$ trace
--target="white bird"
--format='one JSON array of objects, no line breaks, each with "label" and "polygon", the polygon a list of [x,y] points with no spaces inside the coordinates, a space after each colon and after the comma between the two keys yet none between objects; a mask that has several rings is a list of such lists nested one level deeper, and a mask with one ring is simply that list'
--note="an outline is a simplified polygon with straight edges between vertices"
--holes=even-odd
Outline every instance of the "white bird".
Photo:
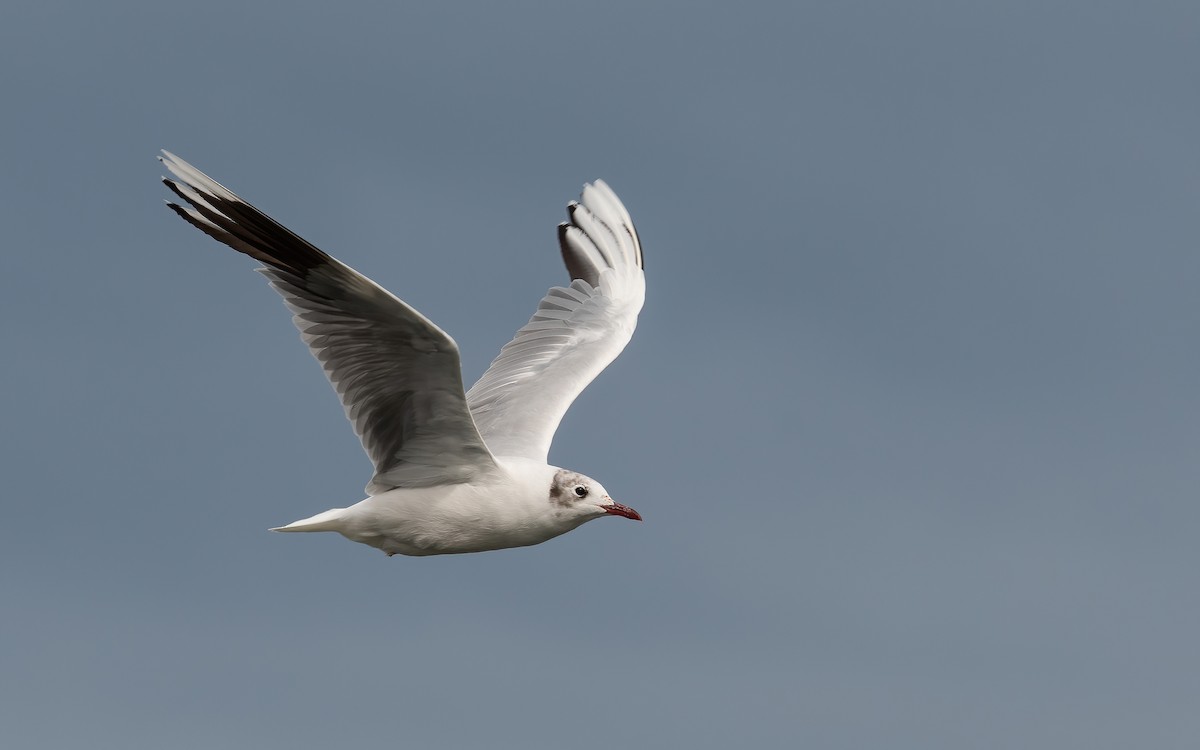
[{"label": "white bird", "polygon": [[592,478],[547,463],[549,446],[562,417],[577,395],[624,349],[631,337],[645,296],[642,249],[633,222],[615,193],[601,180],[584,186],[580,202],[568,204],[569,221],[558,226],[559,245],[571,279],[570,286],[550,288],[531,319],[501,351],[471,391],[464,392],[458,348],[454,340],[419,312],[366,277],[313,246],[177,156],[165,151],[159,159],[176,179],[162,180],[186,205],[167,203],[177,214],[213,238],[265,264],[260,270],[284,299],[303,338],[331,381],[376,471],[362,501],[271,530],[287,532],[331,531],[391,554],[424,555],[475,552],[538,544],[607,514],[641,521],[638,512],[611,499],[607,490]]}]

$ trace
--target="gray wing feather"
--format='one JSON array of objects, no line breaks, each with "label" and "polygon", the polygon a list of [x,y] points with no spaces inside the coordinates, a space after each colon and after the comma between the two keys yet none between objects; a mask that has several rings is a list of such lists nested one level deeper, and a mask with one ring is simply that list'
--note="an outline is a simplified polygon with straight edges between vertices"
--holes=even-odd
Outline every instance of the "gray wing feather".
[{"label": "gray wing feather", "polygon": [[164,179],[164,183],[189,205],[168,204],[177,214],[213,238],[267,265],[260,270],[284,299],[303,338],[331,381],[376,471],[366,491],[372,495],[398,486],[418,487],[465,482],[495,469],[495,462],[473,421],[463,390],[459,352],[454,340],[414,309],[361,274],[313,246],[179,158],[165,151],[162,162],[179,180]]}]

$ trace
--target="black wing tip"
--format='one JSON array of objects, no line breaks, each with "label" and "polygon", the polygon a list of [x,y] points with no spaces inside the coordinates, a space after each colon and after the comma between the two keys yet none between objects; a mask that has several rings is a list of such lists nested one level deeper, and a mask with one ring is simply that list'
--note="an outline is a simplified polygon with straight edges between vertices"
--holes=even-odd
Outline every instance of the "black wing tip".
[{"label": "black wing tip", "polygon": [[[566,205],[569,221],[558,224],[558,233],[560,244],[562,244],[568,227],[574,227],[584,231],[575,222],[575,214],[582,207],[587,210],[579,201],[572,200]],[[641,245],[640,236],[633,221],[630,217],[625,228],[633,241],[636,252],[635,260],[639,269],[645,271],[644,255]],[[616,197],[612,188],[603,183],[607,188]],[[585,189],[596,183],[585,183]],[[566,250],[565,245],[563,250],[565,258]],[[605,223],[597,217],[598,222]],[[615,231],[610,226],[610,231]],[[596,182],[603,182],[601,179]],[[616,199],[620,203],[619,198]]]},{"label": "black wing tip", "polygon": [[[219,193],[203,184],[195,184],[187,176],[161,177],[163,184],[180,199],[179,205],[168,201],[168,205],[183,219],[220,242],[273,268],[303,278],[313,269],[333,263],[332,258],[209,177],[200,173],[223,191]],[[173,158],[169,152],[165,152],[166,158]]]},{"label": "black wing tip", "polygon": [[178,182],[164,176],[162,179],[163,184],[173,193],[179,198],[190,205],[195,205],[194,201],[187,196],[180,187]]}]

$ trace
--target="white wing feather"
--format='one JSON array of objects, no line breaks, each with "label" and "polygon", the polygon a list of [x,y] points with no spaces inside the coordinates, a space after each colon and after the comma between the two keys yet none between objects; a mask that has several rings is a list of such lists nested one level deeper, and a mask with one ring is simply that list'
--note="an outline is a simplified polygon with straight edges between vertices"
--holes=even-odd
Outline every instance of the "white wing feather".
[{"label": "white wing feather", "polygon": [[546,462],[552,438],[565,412],[582,390],[624,349],[633,334],[646,292],[641,245],[630,216],[613,191],[602,180],[585,186],[580,202],[568,206],[571,221],[559,226],[560,247],[572,281],[569,287],[551,287],[531,319],[502,350],[482,377],[467,393],[467,402],[481,435],[494,456],[512,456]]}]

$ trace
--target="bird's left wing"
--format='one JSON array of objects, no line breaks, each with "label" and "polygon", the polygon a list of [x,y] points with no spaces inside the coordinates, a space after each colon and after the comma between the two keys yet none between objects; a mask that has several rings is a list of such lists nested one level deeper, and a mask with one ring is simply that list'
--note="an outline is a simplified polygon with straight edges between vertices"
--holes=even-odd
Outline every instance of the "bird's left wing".
[{"label": "bird's left wing", "polygon": [[521,328],[468,393],[466,398],[480,431],[494,455],[520,457],[545,462],[554,433],[566,411],[582,390],[619,355],[631,338],[645,297],[642,248],[631,218],[613,191],[601,180],[584,187],[580,202],[568,205],[570,221],[559,226],[559,240],[563,258],[572,279],[568,287],[551,287],[528,324]]},{"label": "bird's left wing", "polygon": [[166,151],[160,159],[177,180],[164,178],[164,183],[189,205],[168,204],[177,214],[213,238],[267,265],[261,271],[284,299],[303,338],[331,381],[377,473],[366,490],[371,495],[399,486],[418,487],[466,482],[495,469],[494,459],[477,430],[465,400],[458,347],[453,339],[413,308],[361,274],[313,246],[183,160]]}]

